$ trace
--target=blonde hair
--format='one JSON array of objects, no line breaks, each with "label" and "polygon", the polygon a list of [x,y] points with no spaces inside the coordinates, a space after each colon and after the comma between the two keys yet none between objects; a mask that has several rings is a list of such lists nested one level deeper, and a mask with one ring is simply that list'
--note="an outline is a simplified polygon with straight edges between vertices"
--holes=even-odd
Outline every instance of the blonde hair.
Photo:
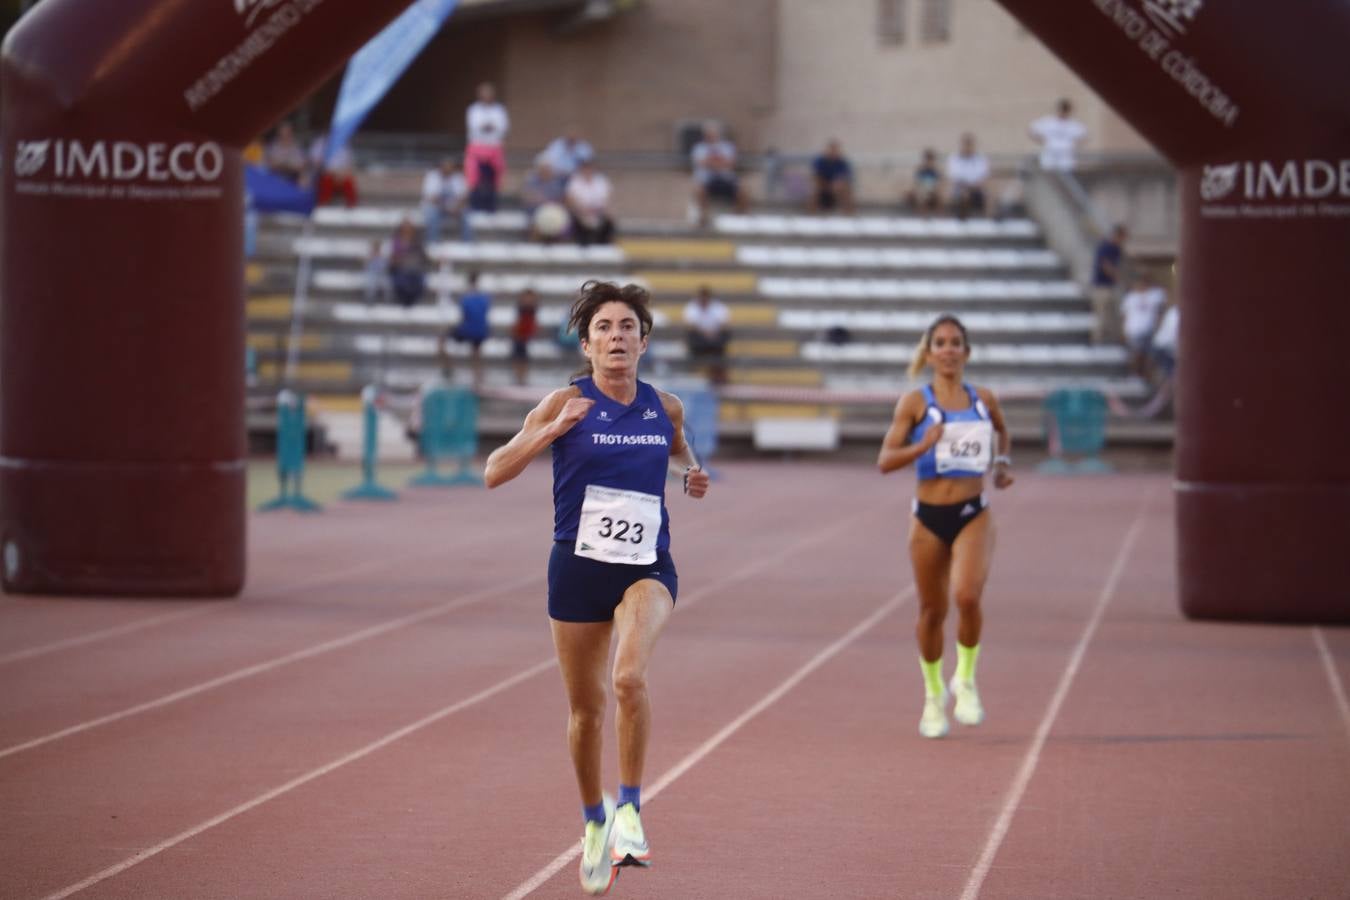
[{"label": "blonde hair", "polygon": [[960,330],[962,337],[962,342],[969,353],[970,345],[966,328],[956,316],[949,314],[943,314],[934,320],[923,333],[916,347],[908,369],[908,374],[911,379],[917,379],[927,364],[927,356],[934,332],[940,325],[949,323],[954,325]]}]

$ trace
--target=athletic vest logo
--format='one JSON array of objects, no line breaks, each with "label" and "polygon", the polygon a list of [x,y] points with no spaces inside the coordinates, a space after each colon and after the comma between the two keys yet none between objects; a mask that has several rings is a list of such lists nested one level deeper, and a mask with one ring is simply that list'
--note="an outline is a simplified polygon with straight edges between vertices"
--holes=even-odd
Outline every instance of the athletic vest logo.
[{"label": "athletic vest logo", "polygon": [[658,415],[655,410],[651,409],[646,409],[643,414],[642,417],[643,420],[647,420],[656,419]]},{"label": "athletic vest logo", "polygon": [[602,421],[610,421],[610,416],[606,410],[601,410],[598,414],[598,419]]}]

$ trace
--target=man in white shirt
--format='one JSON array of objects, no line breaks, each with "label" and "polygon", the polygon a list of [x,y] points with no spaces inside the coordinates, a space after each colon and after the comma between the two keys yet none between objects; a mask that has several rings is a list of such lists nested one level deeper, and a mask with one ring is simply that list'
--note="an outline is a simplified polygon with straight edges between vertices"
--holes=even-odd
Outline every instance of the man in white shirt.
[{"label": "man in white shirt", "polygon": [[683,313],[684,322],[688,327],[687,344],[690,357],[695,363],[702,362],[709,364],[709,380],[716,385],[726,381],[725,362],[726,349],[730,334],[727,328],[730,318],[730,312],[726,305],[712,297],[710,286],[703,285],[699,290],[697,297],[686,304]]},{"label": "man in white shirt", "polygon": [[566,132],[549,143],[536,159],[536,163],[546,163],[553,172],[565,180],[574,172],[583,160],[590,160],[595,155],[592,146],[578,135],[578,130],[574,127],[569,127]]},{"label": "man in white shirt", "polygon": [[709,202],[712,198],[717,197],[732,201],[737,212],[745,212],[748,206],[748,198],[739,182],[735,169],[736,149],[734,143],[723,138],[720,127],[715,121],[704,124],[703,139],[692,147],[691,160],[694,177],[693,195],[699,211],[700,224],[707,224]]},{"label": "man in white shirt", "polygon": [[987,157],[976,150],[974,135],[967,133],[961,136],[959,152],[948,155],[946,163],[946,174],[951,190],[950,199],[955,212],[962,217],[970,214],[983,215],[986,209],[986,184],[991,169]]},{"label": "man in white shirt", "polygon": [[1042,169],[1049,171],[1072,171],[1075,167],[1075,147],[1087,135],[1087,129],[1083,124],[1072,118],[1072,103],[1066,98],[1057,102],[1057,115],[1040,117],[1030,124],[1028,134],[1041,147],[1039,162]]},{"label": "man in white shirt", "polygon": [[480,163],[492,168],[495,187],[500,187],[505,173],[505,161],[503,143],[510,127],[509,116],[504,106],[496,100],[494,85],[486,81],[477,88],[477,100],[466,109],[467,144],[464,159],[464,174],[470,191],[477,185],[480,174]]},{"label": "man in white shirt", "polygon": [[458,162],[453,158],[448,157],[441,160],[439,166],[428,171],[424,177],[421,191],[424,237],[426,244],[432,244],[440,240],[441,231],[447,221],[459,220],[460,228],[460,238],[466,242],[473,239],[466,207],[468,189],[465,177],[459,170]]},{"label": "man in white shirt", "polygon": [[1166,295],[1162,288],[1155,285],[1149,275],[1141,273],[1134,278],[1130,291],[1121,298],[1121,312],[1126,343],[1130,351],[1130,367],[1135,374],[1145,375],[1145,365],[1160,312],[1166,301]]},{"label": "man in white shirt", "polygon": [[614,224],[609,211],[611,188],[609,180],[602,174],[596,172],[592,161],[587,158],[581,161],[566,186],[564,200],[571,217],[573,233],[578,243],[584,246],[595,243],[606,244],[613,240]]},{"label": "man in white shirt", "polygon": [[1158,372],[1165,378],[1171,378],[1174,372],[1176,363],[1179,323],[1179,311],[1177,305],[1173,303],[1167,307],[1157,328],[1152,337],[1152,351],[1154,364]]}]

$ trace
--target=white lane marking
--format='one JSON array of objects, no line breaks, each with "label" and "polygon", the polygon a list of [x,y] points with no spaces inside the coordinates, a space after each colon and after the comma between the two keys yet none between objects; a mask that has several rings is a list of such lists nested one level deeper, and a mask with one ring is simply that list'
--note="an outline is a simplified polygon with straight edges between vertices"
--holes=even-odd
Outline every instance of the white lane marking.
[{"label": "white lane marking", "polygon": [[[60,900],[116,875],[150,858],[308,782],[359,759],[443,718],[488,698],[555,666],[557,662],[551,657],[471,697],[431,714],[331,763],[298,777],[251,800],[136,854],[77,883],[47,896],[44,900]],[[690,596],[686,603],[750,576],[809,543],[822,540],[844,526],[856,523],[858,516],[851,514],[841,520],[786,548],[778,554],[755,563],[719,580]],[[884,607],[868,619],[867,628],[879,620],[889,609]],[[894,597],[889,606],[897,606],[912,587]],[[659,782],[647,795],[653,796],[665,785]]]},{"label": "white lane marking", "polygon": [[204,832],[310,782],[371,754],[409,735],[457,712],[488,699],[534,676],[555,666],[555,659],[549,658],[470,697],[438,710],[363,747],[295,778],[252,799],[144,850],[79,882],[48,895],[44,900],[59,900],[91,887]]},{"label": "white lane marking", "polygon": [[0,665],[27,659],[80,646],[210,612],[241,609],[240,605],[286,596],[326,584],[337,583],[366,572],[398,567],[422,557],[442,555],[443,548],[403,554],[395,558],[383,557],[297,581],[253,594],[245,594],[236,599],[224,598],[206,605],[151,617],[102,630],[61,640],[0,656]]},{"label": "white lane marking", "polygon": [[16,662],[93,643],[210,612],[218,608],[218,603],[213,603],[147,617],[130,622],[16,651],[0,656],[0,665]]},{"label": "white lane marking", "polygon": [[[813,672],[899,607],[915,589],[911,586],[898,593],[841,637],[825,648],[752,706],[742,713],[657,779],[650,788],[644,788],[644,801],[649,801],[706,757],[754,718],[769,708]],[[507,894],[502,900],[520,900],[546,883],[580,853],[579,845],[574,844]]]},{"label": "white lane marking", "polygon": [[217,688],[352,645],[498,595],[513,591],[540,580],[539,575],[530,575],[505,584],[483,589],[458,598],[368,627],[338,638],[323,642],[267,661],[233,671],[226,674],[127,708],[68,727],[0,750],[0,759],[108,724],[175,703]]},{"label": "white lane marking", "polygon": [[1146,494],[1135,520],[1126,535],[1097,601],[1096,607],[1076,645],[1003,804],[1002,809],[987,839],[980,856],[960,896],[960,900],[975,900],[979,892],[1038,764],[1040,753],[1075,678],[1083,658],[1115,590],[1133,546],[1142,530],[1152,491]]},{"label": "white lane marking", "polygon": [[1314,626],[1312,630],[1313,639],[1319,653],[1348,738],[1350,738],[1350,704],[1347,700],[1347,694],[1324,636],[1321,626]]}]

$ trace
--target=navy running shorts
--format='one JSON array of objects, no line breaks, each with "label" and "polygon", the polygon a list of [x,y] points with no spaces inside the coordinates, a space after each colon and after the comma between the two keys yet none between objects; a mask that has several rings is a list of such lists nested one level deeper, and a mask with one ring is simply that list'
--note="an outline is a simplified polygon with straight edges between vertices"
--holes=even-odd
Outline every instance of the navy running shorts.
[{"label": "navy running shorts", "polygon": [[575,541],[555,541],[548,564],[548,612],[552,619],[568,622],[594,622],[611,621],[628,588],[638,581],[652,579],[664,584],[674,601],[677,595],[678,577],[673,560],[668,551],[658,549],[656,561],[648,565],[632,565],[604,562],[574,555]]}]

